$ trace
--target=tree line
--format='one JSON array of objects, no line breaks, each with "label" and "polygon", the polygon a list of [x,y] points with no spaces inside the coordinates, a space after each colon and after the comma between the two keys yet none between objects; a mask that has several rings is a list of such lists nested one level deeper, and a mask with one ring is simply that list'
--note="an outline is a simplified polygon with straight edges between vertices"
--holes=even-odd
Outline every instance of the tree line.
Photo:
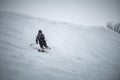
[{"label": "tree line", "polygon": [[114,30],[116,32],[120,33],[120,23],[117,23],[107,22],[106,25],[108,28]]}]

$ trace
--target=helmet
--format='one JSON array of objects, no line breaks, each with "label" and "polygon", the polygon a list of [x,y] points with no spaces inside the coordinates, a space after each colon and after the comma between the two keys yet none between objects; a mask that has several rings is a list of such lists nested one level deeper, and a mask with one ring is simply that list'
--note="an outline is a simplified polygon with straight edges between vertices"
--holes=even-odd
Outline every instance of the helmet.
[{"label": "helmet", "polygon": [[40,29],[38,33],[42,33],[42,29],[41,31]]}]

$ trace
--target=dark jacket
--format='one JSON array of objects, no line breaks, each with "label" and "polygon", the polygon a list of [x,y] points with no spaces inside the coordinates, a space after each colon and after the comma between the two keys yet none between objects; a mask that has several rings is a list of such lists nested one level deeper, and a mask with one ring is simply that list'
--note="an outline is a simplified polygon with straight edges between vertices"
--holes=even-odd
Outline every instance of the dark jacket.
[{"label": "dark jacket", "polygon": [[38,40],[40,44],[43,44],[45,42],[45,38],[44,34],[40,33],[39,32],[36,38],[36,43],[38,43]]}]

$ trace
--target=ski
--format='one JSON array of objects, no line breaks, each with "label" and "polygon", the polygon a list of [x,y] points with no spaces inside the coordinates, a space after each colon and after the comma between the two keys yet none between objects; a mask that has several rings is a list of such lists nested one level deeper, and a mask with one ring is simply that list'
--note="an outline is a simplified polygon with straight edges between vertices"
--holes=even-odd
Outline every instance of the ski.
[{"label": "ski", "polygon": [[38,49],[38,52],[48,52],[44,49]]}]

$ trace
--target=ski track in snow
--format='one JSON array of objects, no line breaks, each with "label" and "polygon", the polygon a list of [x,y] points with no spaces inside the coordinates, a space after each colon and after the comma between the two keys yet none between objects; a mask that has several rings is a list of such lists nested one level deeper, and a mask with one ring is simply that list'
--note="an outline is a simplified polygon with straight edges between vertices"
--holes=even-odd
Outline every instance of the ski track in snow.
[{"label": "ski track in snow", "polygon": [[[119,34],[108,29],[104,27],[88,27],[80,26],[72,24],[59,22],[51,21],[46,20],[41,18],[36,18],[21,14],[17,13],[9,12],[0,12],[0,80],[120,80],[120,36]],[[47,40],[48,45],[51,47],[51,50],[47,50],[47,53],[41,53],[36,50],[40,47],[37,45],[30,46],[31,43],[35,43],[35,39],[38,31],[40,29],[42,29],[45,36]]]}]

